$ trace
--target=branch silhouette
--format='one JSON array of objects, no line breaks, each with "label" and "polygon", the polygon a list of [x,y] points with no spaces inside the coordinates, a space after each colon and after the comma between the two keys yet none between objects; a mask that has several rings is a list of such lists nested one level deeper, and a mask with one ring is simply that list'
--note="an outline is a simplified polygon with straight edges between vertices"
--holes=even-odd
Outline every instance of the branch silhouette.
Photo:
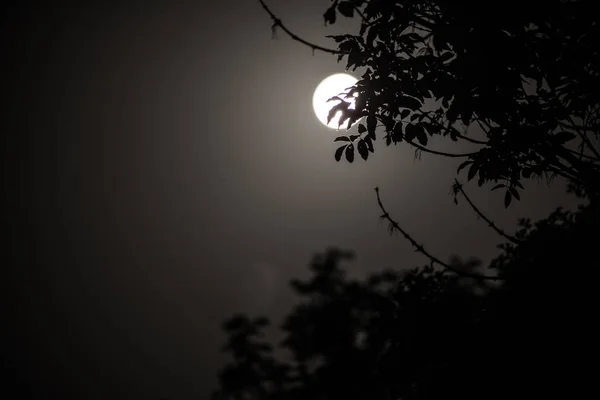
[{"label": "branch silhouette", "polygon": [[457,193],[460,193],[466,200],[471,207],[477,214],[480,217],[495,231],[501,236],[505,238],[515,244],[519,244],[523,242],[514,237],[506,233],[496,225],[479,210],[467,195],[464,190],[461,183],[455,179],[455,184],[453,185],[454,195],[456,196]]},{"label": "branch silhouette", "polygon": [[424,152],[442,156],[452,158],[461,158],[468,157],[478,154],[475,152],[458,154],[454,153],[450,153],[433,150],[414,142],[415,141],[405,139],[405,141],[414,147]]},{"label": "branch silhouette", "polygon": [[263,0],[258,0],[264,10],[268,13],[271,18],[273,22],[272,28],[273,32],[279,27],[291,38],[296,41],[310,47],[313,51],[318,50],[331,54],[335,54],[337,55],[346,53],[336,50],[328,48],[311,43],[295,34],[286,27],[282,22],[270,9]]},{"label": "branch silhouette", "polygon": [[414,239],[404,230],[400,227],[398,222],[392,219],[390,215],[385,208],[380,197],[379,189],[377,186],[375,189],[378,204],[383,213],[380,217],[381,219],[385,219],[389,222],[390,228],[390,232],[398,231],[415,247],[416,251],[426,256],[433,263],[437,264],[450,271],[460,276],[480,280],[490,280],[494,281],[503,280],[501,277],[476,274],[461,271],[446,263],[431,254],[420,244]]},{"label": "branch silhouette", "polygon": [[577,126],[575,122],[571,116],[568,117],[572,125],[570,129],[574,130],[580,137],[582,140],[594,154],[597,158],[598,159],[600,159],[600,153],[594,146],[589,139],[586,133],[586,132],[581,129],[577,128]]},{"label": "branch silhouette", "polygon": [[486,145],[490,143],[487,141],[482,141],[468,137],[458,133],[459,134],[456,134],[457,137],[475,144]]},{"label": "branch silhouette", "polygon": [[597,158],[583,153],[581,151],[577,151],[567,148],[565,148],[568,152],[581,158],[584,158],[591,161],[593,167],[597,167],[599,166],[594,164],[600,163],[600,159]]}]

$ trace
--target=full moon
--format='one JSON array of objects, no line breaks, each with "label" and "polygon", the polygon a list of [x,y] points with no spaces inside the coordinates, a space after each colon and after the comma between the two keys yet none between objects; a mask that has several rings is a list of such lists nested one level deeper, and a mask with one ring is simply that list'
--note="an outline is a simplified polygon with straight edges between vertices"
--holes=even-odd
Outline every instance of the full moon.
[{"label": "full moon", "polygon": [[[337,74],[331,75],[320,82],[315,91],[313,97],[313,106],[317,119],[326,126],[333,129],[338,129],[338,124],[341,111],[338,111],[328,125],[327,121],[328,115],[333,106],[341,102],[338,100],[326,101],[332,97],[337,96],[356,83],[358,80],[351,75],[343,73],[339,73]],[[347,99],[351,104],[349,108],[354,110],[355,99]],[[340,128],[344,128],[347,122],[346,121]]]}]

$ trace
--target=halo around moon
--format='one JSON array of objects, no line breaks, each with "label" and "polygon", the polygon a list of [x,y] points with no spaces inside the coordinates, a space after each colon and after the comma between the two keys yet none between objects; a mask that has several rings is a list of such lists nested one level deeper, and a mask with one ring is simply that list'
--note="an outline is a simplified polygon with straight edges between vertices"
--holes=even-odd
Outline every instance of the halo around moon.
[{"label": "halo around moon", "polygon": [[[327,100],[344,92],[356,83],[357,79],[351,75],[343,73],[337,73],[329,76],[320,82],[315,91],[313,97],[313,106],[316,117],[322,124],[332,129],[338,129],[338,124],[341,111],[338,111],[328,125],[327,118],[330,111],[335,105],[341,102],[338,100],[333,100],[327,103]],[[347,99],[351,101],[350,109],[354,109],[355,99]],[[346,123],[344,123],[340,128],[344,127]]]}]

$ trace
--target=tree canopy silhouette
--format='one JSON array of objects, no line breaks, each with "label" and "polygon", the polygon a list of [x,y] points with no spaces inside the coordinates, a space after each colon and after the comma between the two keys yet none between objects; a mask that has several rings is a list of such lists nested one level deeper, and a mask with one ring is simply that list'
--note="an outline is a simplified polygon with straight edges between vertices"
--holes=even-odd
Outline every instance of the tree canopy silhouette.
[{"label": "tree canopy silhouette", "polygon": [[[387,270],[362,280],[347,279],[340,263],[353,258],[353,253],[332,248],[314,258],[310,265],[312,277],[305,281],[293,280],[290,285],[302,299],[285,318],[281,326],[286,336],[278,346],[290,355],[287,360],[274,356],[273,347],[260,337],[269,321],[263,317],[252,319],[238,313],[223,325],[230,338],[225,348],[234,358],[220,373],[221,388],[214,394],[214,399],[423,399],[474,398],[501,399],[517,396],[539,398],[548,394],[572,396],[593,381],[580,358],[584,357],[593,338],[589,313],[598,297],[591,284],[567,266],[583,265],[597,259],[594,232],[600,221],[598,207],[588,205],[574,212],[559,209],[535,224],[524,218],[516,235],[522,242],[502,244],[503,253],[489,264],[505,279],[496,286],[437,269],[430,265],[403,272]],[[478,263],[455,258],[451,262],[457,269],[477,269]]]},{"label": "tree canopy silhouette", "polygon": [[[333,156],[353,162],[355,150],[366,161],[379,135],[387,146],[407,143],[419,152],[464,159],[456,174],[464,169],[469,180],[476,178],[479,186],[493,184],[492,190],[504,189],[505,206],[519,198],[523,179],[559,176],[569,181],[569,189],[586,203],[574,211],[559,209],[537,223],[522,218],[515,234],[506,233],[478,209],[457,179],[453,185],[455,200],[462,196],[478,215],[506,241],[499,245],[501,252],[482,273],[477,259],[441,261],[399,226],[384,206],[377,187],[377,202],[392,232],[398,232],[431,261],[428,265],[403,272],[388,270],[360,280],[347,279],[340,263],[352,259],[353,253],[332,248],[314,258],[310,266],[312,277],[306,281],[292,280],[291,287],[302,299],[283,320],[284,340],[278,345],[279,356],[261,334],[270,320],[237,314],[223,324],[229,339],[225,348],[234,358],[220,373],[220,389],[213,394],[216,399],[464,399],[561,396],[570,398],[582,395],[593,380],[586,365],[594,338],[593,317],[598,297],[589,267],[598,264],[597,233],[600,223],[600,133],[599,26],[592,2],[554,0],[538,5],[521,2],[455,2],[444,0],[332,0],[324,15],[325,24],[334,24],[339,17],[361,19],[359,33],[330,36],[338,44],[336,49],[311,43],[294,34],[263,0],[258,0],[273,20],[272,30],[281,29],[293,39],[315,50],[337,55],[351,69],[363,72],[357,84],[335,98],[340,101],[331,111],[330,118],[341,110],[340,126],[345,126],[349,134],[334,139],[342,144]],[[444,141],[451,141],[463,152],[450,153],[433,147]],[[352,95],[356,101],[354,110],[349,108]],[[361,119],[354,133],[349,127]]]},{"label": "tree canopy silhouette", "polygon": [[[513,198],[519,199],[523,178],[559,176],[567,179],[574,191],[597,193],[600,182],[600,69],[600,27],[593,2],[558,0],[545,1],[543,7],[531,2],[497,2],[430,0],[393,1],[389,0],[333,0],[323,16],[326,24],[335,24],[339,17],[361,18],[359,32],[329,36],[337,45],[337,50],[311,44],[292,33],[263,1],[259,0],[273,20],[273,30],[281,28],[295,39],[312,48],[338,55],[338,61],[345,60],[347,69],[363,72],[355,86],[334,98],[341,101],[333,107],[329,115],[330,119],[340,111],[339,126],[349,127],[361,118],[366,121],[357,125],[358,132],[336,138],[343,143],[334,154],[338,162],[343,156],[352,163],[356,150],[365,161],[374,150],[379,130],[385,145],[406,143],[420,152],[464,159],[457,172],[465,168],[469,180],[476,177],[480,186],[489,183],[494,185],[492,190],[503,189],[507,208]],[[442,140],[457,142],[459,149],[464,149],[463,141],[470,150],[453,153],[436,150]],[[351,97],[355,97],[355,108],[349,108]]]}]

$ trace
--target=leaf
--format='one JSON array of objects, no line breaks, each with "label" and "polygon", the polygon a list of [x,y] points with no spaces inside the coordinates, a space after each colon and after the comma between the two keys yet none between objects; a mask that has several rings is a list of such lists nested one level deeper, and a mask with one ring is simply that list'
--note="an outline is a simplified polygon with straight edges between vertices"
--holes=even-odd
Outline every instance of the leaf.
[{"label": "leaf", "polygon": [[410,113],[411,111],[408,109],[404,109],[401,113],[401,118],[403,119],[407,117]]},{"label": "leaf", "polygon": [[334,118],[338,111],[342,110],[341,109],[340,105],[343,103],[338,103],[340,104],[337,104],[331,108],[328,114],[327,120],[327,124],[329,124],[333,118]]},{"label": "leaf", "polygon": [[368,25],[366,24],[361,24],[359,31],[359,36],[363,36]]},{"label": "leaf", "polygon": [[431,135],[438,134],[441,132],[442,128],[443,127],[438,124],[430,123],[428,123],[424,126],[426,126],[427,130]]},{"label": "leaf", "polygon": [[339,111],[340,115],[338,121],[338,128],[343,124],[344,120],[348,119],[349,118],[348,113],[348,108],[350,104],[350,103],[346,102],[342,102],[338,104],[337,104],[331,108],[328,115],[327,122],[329,124]]},{"label": "leaf", "polygon": [[377,37],[378,35],[378,25],[376,25],[370,27],[366,38],[366,44],[371,45]]},{"label": "leaf", "polygon": [[524,188],[520,182],[518,181],[514,181],[513,184],[514,186],[518,187],[523,190]]},{"label": "leaf", "polygon": [[351,51],[348,55],[348,57],[346,67],[347,70],[351,68],[352,68],[353,71],[360,66],[364,65],[364,59],[361,53],[357,51]]},{"label": "leaf", "polygon": [[516,198],[518,200],[520,200],[520,196],[516,188],[512,187],[510,187],[509,190],[511,192],[512,196]]},{"label": "leaf", "polygon": [[505,184],[499,184],[495,186],[491,189],[493,191],[506,186]]},{"label": "leaf", "polygon": [[358,124],[358,133],[361,134],[367,131],[366,127],[362,124]]},{"label": "leaf", "polygon": [[468,165],[474,162],[471,160],[467,160],[460,164],[458,168],[457,169],[457,174],[464,168]]},{"label": "leaf", "polygon": [[354,161],[354,146],[351,144],[346,147],[345,155],[348,162],[351,163]]},{"label": "leaf", "polygon": [[411,142],[416,136],[418,132],[418,128],[413,124],[407,124],[405,128],[405,132],[404,136],[405,140]]},{"label": "leaf", "polygon": [[372,153],[374,153],[374,148],[371,137],[369,136],[368,136],[363,139],[367,146],[368,150]]},{"label": "leaf", "polygon": [[577,136],[576,135],[570,132],[562,131],[557,133],[554,137],[557,142],[561,144],[562,144],[571,140],[575,138]]},{"label": "leaf", "polygon": [[345,142],[349,142],[352,140],[349,137],[345,136],[339,136],[334,139],[334,142],[338,142],[341,141]]},{"label": "leaf", "polygon": [[478,166],[476,163],[473,163],[470,168],[468,172],[468,179],[469,181],[473,179],[475,176],[479,167]]},{"label": "leaf", "polygon": [[418,141],[424,146],[426,146],[428,141],[428,139],[427,135],[425,131],[421,125],[417,125],[416,128],[417,128],[416,135]]},{"label": "leaf", "polygon": [[508,208],[509,204],[510,205],[512,198],[510,191],[507,190],[505,193],[504,202],[505,208]]},{"label": "leaf", "polygon": [[397,143],[402,141],[404,136],[403,131],[403,123],[401,122],[397,122],[395,126],[394,125],[393,136],[394,143]]},{"label": "leaf", "polygon": [[370,114],[367,118],[367,129],[369,133],[370,134],[374,135],[377,123],[377,120],[375,116],[371,115]]},{"label": "leaf", "polygon": [[354,13],[354,8],[351,2],[349,1],[343,1],[338,5],[338,9],[342,15],[348,18],[352,18]]},{"label": "leaf", "polygon": [[467,109],[462,112],[461,118],[464,125],[469,125],[469,124],[471,120],[473,111],[471,109]]},{"label": "leaf", "polygon": [[348,146],[346,145],[342,145],[336,150],[335,155],[335,159],[338,163],[340,161],[345,148]]},{"label": "leaf", "polygon": [[414,111],[419,109],[421,107],[421,103],[418,100],[408,96],[402,95],[397,99],[397,101],[399,106],[402,107],[408,108]]},{"label": "leaf", "polygon": [[332,39],[337,43],[339,43],[348,39],[347,35],[326,35],[327,38],[331,38]]},{"label": "leaf", "polygon": [[[449,51],[448,51],[446,52],[445,52],[438,57],[438,62],[443,63],[449,60],[454,57],[454,53]],[[435,43],[434,41],[434,45],[435,47]],[[437,34],[436,36],[438,36]]]},{"label": "leaf", "polygon": [[330,24],[335,24],[336,20],[336,12],[335,7],[335,3],[324,13],[323,18],[324,16],[325,25]]},{"label": "leaf", "polygon": [[363,140],[360,140],[357,145],[357,149],[359,153],[364,160],[367,160],[369,152],[367,148],[367,146]]},{"label": "leaf", "polygon": [[[347,111],[348,119],[346,130],[349,130],[354,123],[359,119],[359,115],[357,114],[355,110],[348,109]],[[361,135],[356,135],[357,137]]]}]

